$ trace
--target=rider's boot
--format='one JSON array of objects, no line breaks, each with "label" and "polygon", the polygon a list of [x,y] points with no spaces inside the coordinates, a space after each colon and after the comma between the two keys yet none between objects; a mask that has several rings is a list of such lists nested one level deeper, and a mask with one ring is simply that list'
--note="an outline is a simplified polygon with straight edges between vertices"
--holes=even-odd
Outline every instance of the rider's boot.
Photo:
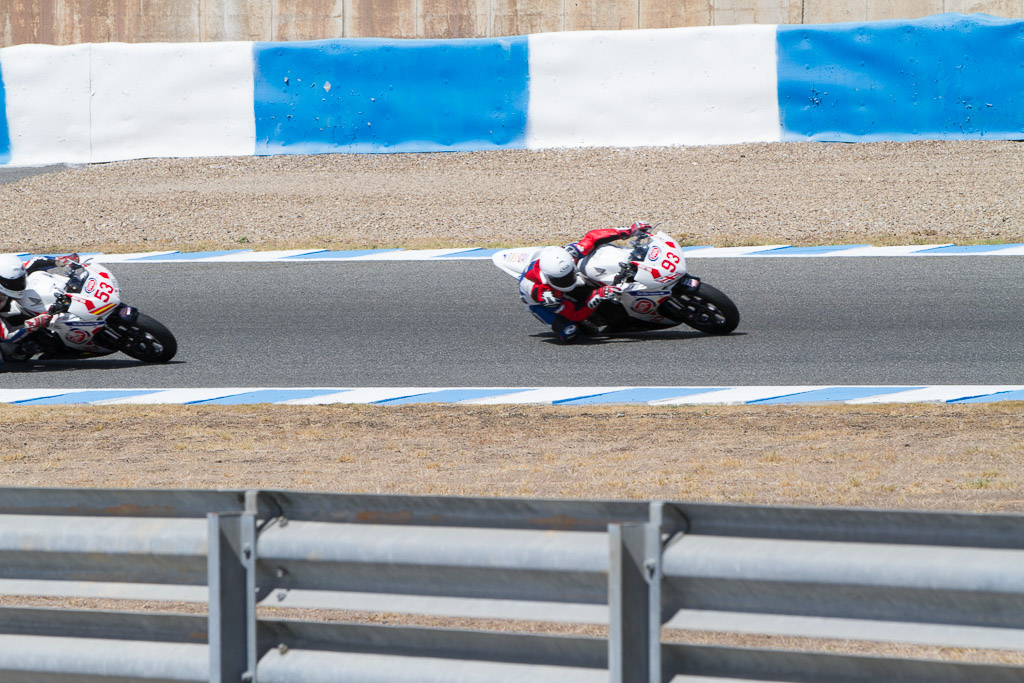
[{"label": "rider's boot", "polygon": [[552,325],[552,329],[558,338],[563,343],[573,343],[578,339],[580,332],[580,325],[561,316],[558,316]]}]

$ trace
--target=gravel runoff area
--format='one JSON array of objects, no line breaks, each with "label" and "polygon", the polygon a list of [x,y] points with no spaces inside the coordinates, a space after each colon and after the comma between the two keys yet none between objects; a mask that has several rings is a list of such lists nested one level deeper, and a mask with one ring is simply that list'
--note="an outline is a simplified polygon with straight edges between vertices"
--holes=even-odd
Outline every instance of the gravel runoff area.
[{"label": "gravel runoff area", "polygon": [[476,152],[472,153],[287,156],[191,159],[153,159],[73,167],[0,185],[0,251],[107,251],[314,248],[505,246],[568,242],[592,228],[624,225],[641,218],[657,223],[686,243],[725,246],[755,244],[826,244],[1003,243],[1024,241],[1024,196],[1018,182],[1024,175],[1024,145],[1002,141],[923,141],[849,144],[783,143],[704,147]]}]

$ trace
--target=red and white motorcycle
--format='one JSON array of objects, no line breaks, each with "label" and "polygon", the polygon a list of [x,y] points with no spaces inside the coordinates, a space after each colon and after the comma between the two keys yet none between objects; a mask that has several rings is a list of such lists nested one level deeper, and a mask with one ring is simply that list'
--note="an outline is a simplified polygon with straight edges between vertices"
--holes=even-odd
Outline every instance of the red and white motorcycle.
[{"label": "red and white motorcycle", "polygon": [[[677,242],[666,233],[660,231],[652,233],[642,232],[629,242],[629,248],[612,244],[602,244],[576,266],[586,282],[592,286],[613,285],[621,287],[622,293],[618,301],[604,301],[582,327],[591,334],[644,331],[671,328],[682,323],[707,334],[726,335],[736,329],[740,320],[738,309],[728,296],[714,287],[687,273],[684,256]],[[501,250],[491,257],[496,267],[519,279],[546,246]]]},{"label": "red and white motorcycle", "polygon": [[121,291],[115,276],[103,265],[87,261],[83,263],[68,263],[69,275],[64,275],[44,270],[36,271],[28,275],[24,295],[14,303],[26,318],[49,312],[53,317],[47,328],[25,337],[17,343],[0,345],[4,360],[17,362],[26,361],[37,355],[44,359],[91,357],[109,355],[119,351],[143,362],[164,363],[173,359],[177,349],[176,338],[162,323],[121,302]]}]

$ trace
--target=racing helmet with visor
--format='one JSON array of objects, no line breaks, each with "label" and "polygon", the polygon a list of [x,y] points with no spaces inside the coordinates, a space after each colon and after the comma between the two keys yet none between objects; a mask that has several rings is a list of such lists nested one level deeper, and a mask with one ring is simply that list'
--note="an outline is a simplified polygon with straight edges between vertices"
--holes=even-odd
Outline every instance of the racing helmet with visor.
[{"label": "racing helmet with visor", "polygon": [[0,254],[0,300],[7,298],[21,299],[26,287],[26,270],[20,258],[14,254]]},{"label": "racing helmet with visor", "polygon": [[553,288],[563,292],[573,289],[578,284],[574,258],[563,248],[559,247],[548,247],[542,251],[539,261],[539,267],[541,272]]}]

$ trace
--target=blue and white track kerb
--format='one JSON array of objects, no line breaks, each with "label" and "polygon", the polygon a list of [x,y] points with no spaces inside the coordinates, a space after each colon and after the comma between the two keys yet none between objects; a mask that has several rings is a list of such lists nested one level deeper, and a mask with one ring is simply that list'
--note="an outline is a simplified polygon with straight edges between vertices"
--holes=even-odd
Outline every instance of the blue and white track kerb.
[{"label": "blue and white track kerb", "polygon": [[789,386],[711,386],[665,387],[612,386],[598,387],[508,387],[481,388],[409,387],[337,388],[326,387],[286,388],[82,389],[18,389],[0,390],[0,403],[28,406],[80,404],[103,405],[243,405],[264,404],[287,405],[371,404],[389,406],[420,404],[490,405],[530,404],[556,406],[603,405],[636,405],[659,406],[688,405],[870,404],[943,403],[949,404],[1024,401],[1024,385],[910,385],[888,386],[826,385],[793,385]]},{"label": "blue and white track kerb", "polygon": [[[80,255],[105,264],[122,263],[177,263],[194,262],[217,263],[262,262],[403,261],[487,260],[500,250],[468,247],[419,250],[389,249],[366,249],[344,250],[310,249],[275,251],[231,250],[196,252],[160,251],[117,254],[89,253]],[[681,248],[687,258],[784,258],[946,256],[982,255],[987,256],[1024,256],[1024,243],[974,245],[944,244],[894,246],[848,245],[808,246],[772,245],[735,247],[689,246]]]}]

